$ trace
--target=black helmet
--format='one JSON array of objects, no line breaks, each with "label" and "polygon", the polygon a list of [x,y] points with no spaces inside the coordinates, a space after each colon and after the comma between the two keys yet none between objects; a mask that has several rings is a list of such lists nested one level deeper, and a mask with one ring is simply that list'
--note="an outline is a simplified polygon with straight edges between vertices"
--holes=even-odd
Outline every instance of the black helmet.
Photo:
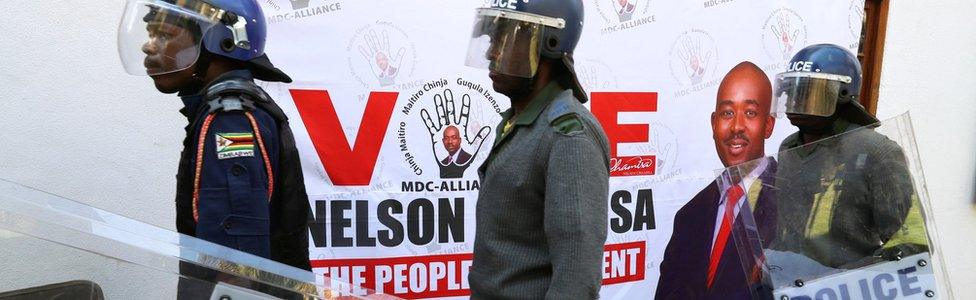
[{"label": "black helmet", "polygon": [[858,101],[861,85],[861,68],[860,63],[854,54],[839,46],[830,44],[819,44],[804,47],[791,59],[787,66],[787,71],[776,76],[774,97],[781,112],[826,117],[840,112],[839,116],[857,124],[866,125],[877,123],[878,119],[868,113]]},{"label": "black helmet", "polygon": [[583,0],[490,0],[487,7],[478,9],[467,58],[466,65],[486,69],[502,74],[527,78],[535,77],[541,57],[558,60],[564,63],[572,78],[574,92],[582,102],[588,100],[575,74],[572,55],[579,41],[582,31],[584,16]]}]

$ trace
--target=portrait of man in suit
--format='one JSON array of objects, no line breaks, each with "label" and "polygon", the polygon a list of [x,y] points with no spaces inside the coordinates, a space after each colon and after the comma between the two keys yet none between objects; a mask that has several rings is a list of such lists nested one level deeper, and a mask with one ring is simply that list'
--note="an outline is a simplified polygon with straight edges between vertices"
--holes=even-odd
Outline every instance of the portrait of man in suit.
[{"label": "portrait of man in suit", "polygon": [[442,142],[449,155],[442,159],[440,165],[439,163],[441,178],[461,178],[466,168],[470,165],[469,161],[473,156],[461,149],[461,139],[459,129],[455,126],[449,126],[444,130]]},{"label": "portrait of man in suit", "polygon": [[[739,252],[732,232],[743,227],[742,215],[753,214],[762,237],[775,228],[775,196],[772,188],[776,167],[776,161],[764,157],[765,140],[771,136],[776,118],[771,114],[772,88],[769,79],[761,69],[751,62],[742,62],[730,70],[719,85],[715,109],[710,118],[715,147],[718,157],[726,168],[745,164],[734,172],[725,171],[696,195],[678,211],[675,217],[672,235],[660,266],[661,273],[654,299],[751,299],[753,294],[762,294],[757,273],[755,259],[740,259]],[[749,253],[742,257],[759,257]]]},{"label": "portrait of man in suit", "polygon": [[[428,130],[431,143],[432,159],[438,164],[441,179],[453,179],[462,178],[465,172],[475,160],[482,146],[491,132],[490,126],[481,126],[476,122],[473,128],[469,128],[469,123],[471,119],[472,103],[470,95],[462,94],[459,101],[455,100],[454,92],[450,89],[444,89],[442,93],[435,94],[432,99],[435,106],[431,109],[425,108],[421,110],[421,118]],[[468,150],[464,150],[462,146]]]}]

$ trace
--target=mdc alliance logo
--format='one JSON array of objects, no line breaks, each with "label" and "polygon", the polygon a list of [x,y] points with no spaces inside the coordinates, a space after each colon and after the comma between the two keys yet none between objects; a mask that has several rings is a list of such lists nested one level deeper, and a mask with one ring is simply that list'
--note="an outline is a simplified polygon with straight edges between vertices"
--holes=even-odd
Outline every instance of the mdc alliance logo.
[{"label": "mdc alliance logo", "polygon": [[663,122],[650,122],[650,134],[653,138],[646,144],[637,146],[640,153],[648,153],[655,157],[656,176],[646,180],[651,183],[657,183],[669,181],[680,175],[681,171],[677,166],[679,153],[679,146],[677,136],[673,130]]},{"label": "mdc alliance logo", "polygon": [[601,29],[601,33],[606,34],[636,28],[648,24],[656,22],[655,15],[650,13],[651,0],[593,0],[596,8],[599,13],[606,22],[607,26]]},{"label": "mdc alliance logo", "polygon": [[483,161],[491,146],[490,140],[493,130],[489,124],[496,124],[501,109],[488,89],[482,85],[462,78],[457,78],[452,81],[441,79],[423,84],[421,88],[414,92],[399,111],[403,116],[397,130],[397,142],[404,161],[410,172],[421,177],[430,170],[436,169],[438,181],[408,181],[401,184],[401,192],[452,192],[477,190],[480,186],[478,180],[464,180],[475,175],[472,167],[478,161]]},{"label": "mdc alliance logo", "polygon": [[681,34],[672,44],[669,54],[669,66],[672,77],[682,88],[675,92],[675,97],[682,97],[718,84],[714,76],[718,60],[718,49],[715,41],[710,34],[702,30],[692,29]]},{"label": "mdc alliance logo", "polygon": [[782,67],[782,62],[789,60],[794,53],[806,45],[807,39],[807,28],[802,18],[794,11],[786,8],[782,8],[772,12],[766,20],[762,28],[762,36],[763,48],[769,59],[779,61],[773,65],[778,69]]},{"label": "mdc alliance logo", "polygon": [[575,65],[575,70],[578,75],[579,82],[587,92],[600,91],[612,91],[618,89],[618,81],[611,68],[604,61],[593,59],[580,59]]},{"label": "mdc alliance logo", "polygon": [[352,76],[360,82],[364,88],[388,88],[396,90],[404,90],[416,88],[421,82],[409,82],[418,61],[415,45],[404,30],[389,22],[377,21],[376,23],[359,28],[347,46],[347,63]]},{"label": "mdc alliance logo", "polygon": [[264,0],[264,7],[269,9],[265,9],[267,22],[269,24],[294,20],[323,15],[342,10],[341,2],[333,0],[315,0],[315,6],[310,6],[313,0]]}]

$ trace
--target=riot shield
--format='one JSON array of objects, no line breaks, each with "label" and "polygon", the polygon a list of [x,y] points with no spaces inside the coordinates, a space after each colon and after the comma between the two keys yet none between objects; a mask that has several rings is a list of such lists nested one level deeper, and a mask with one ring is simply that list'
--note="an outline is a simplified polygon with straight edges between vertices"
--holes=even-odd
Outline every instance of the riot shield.
[{"label": "riot shield", "polygon": [[[945,277],[939,250],[933,242],[937,239],[909,115],[903,115],[868,126],[846,125],[845,133],[804,144],[796,133],[785,140],[778,154],[720,171],[721,175],[742,186],[761,203],[750,202],[752,209],[741,209],[735,221],[743,223],[732,227],[733,239],[754,299],[911,299],[953,298]],[[772,172],[776,175],[755,180],[760,161],[766,161],[764,174]]]},{"label": "riot shield", "polygon": [[371,290],[219,245],[154,226],[12,182],[0,180],[0,249],[3,262],[0,266],[0,299],[288,299],[329,299],[394,298],[384,295],[376,295]]}]

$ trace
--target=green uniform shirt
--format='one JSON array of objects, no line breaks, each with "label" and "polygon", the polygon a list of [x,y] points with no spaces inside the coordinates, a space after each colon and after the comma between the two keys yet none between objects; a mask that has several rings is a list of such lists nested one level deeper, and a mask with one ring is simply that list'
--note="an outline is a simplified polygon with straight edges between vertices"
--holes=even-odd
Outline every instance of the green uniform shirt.
[{"label": "green uniform shirt", "polygon": [[603,249],[607,233],[609,149],[605,134],[591,113],[567,90],[552,81],[516,116],[509,110],[503,114],[504,118],[497,131],[497,137],[489,156],[479,170],[482,185],[476,209],[476,235],[474,245],[474,258],[469,277],[473,299],[598,299],[602,278]]},{"label": "green uniform shirt", "polygon": [[904,256],[924,251],[927,247],[918,201],[903,151],[895,142],[869,128],[860,128],[840,119],[834,125],[835,132],[846,133],[813,143],[802,145],[799,132],[787,137],[780,147],[778,175],[776,185],[781,188],[778,194],[778,225],[772,249],[802,254],[830,268],[854,268],[878,261],[883,257],[892,259],[898,250]]}]

